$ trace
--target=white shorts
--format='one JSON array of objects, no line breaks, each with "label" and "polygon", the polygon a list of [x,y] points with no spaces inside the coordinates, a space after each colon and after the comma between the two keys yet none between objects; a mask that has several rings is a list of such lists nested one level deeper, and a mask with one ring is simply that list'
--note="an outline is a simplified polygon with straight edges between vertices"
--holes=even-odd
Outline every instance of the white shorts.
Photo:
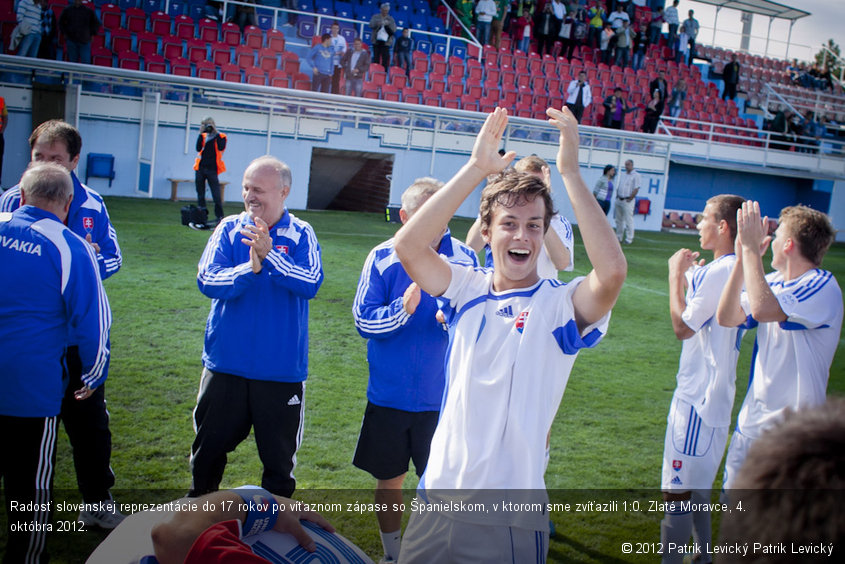
[{"label": "white shorts", "polygon": [[711,489],[723,455],[728,435],[728,427],[710,427],[700,418],[691,403],[674,396],[667,420],[667,429],[664,444],[664,449],[661,484],[661,490],[680,492]]},{"label": "white shorts", "polygon": [[455,520],[437,512],[419,513],[412,513],[402,540],[399,561],[403,564],[429,564],[433,562],[451,562],[487,564],[510,564],[514,562],[536,564],[545,564],[547,555],[549,539],[549,531],[538,531],[501,525],[482,525]]},{"label": "white shorts", "polygon": [[727,453],[723,478],[723,490],[731,489],[738,472],[747,456],[750,447],[753,443],[753,439],[743,434],[737,428],[732,435],[730,445]]}]

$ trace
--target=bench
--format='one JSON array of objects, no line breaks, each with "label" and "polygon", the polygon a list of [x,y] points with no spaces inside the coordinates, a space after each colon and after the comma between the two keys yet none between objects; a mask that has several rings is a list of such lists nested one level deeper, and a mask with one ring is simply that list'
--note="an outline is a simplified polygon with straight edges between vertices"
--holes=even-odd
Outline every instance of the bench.
[{"label": "bench", "polygon": [[[195,179],[189,179],[167,178],[167,179],[171,184],[171,194],[170,201],[188,200],[192,200],[196,199],[195,183]],[[178,186],[183,183],[190,183],[192,188],[192,193],[190,197],[184,197],[180,198],[178,195]],[[220,187],[221,202],[225,202],[225,187],[230,183],[227,181],[219,181]]]}]

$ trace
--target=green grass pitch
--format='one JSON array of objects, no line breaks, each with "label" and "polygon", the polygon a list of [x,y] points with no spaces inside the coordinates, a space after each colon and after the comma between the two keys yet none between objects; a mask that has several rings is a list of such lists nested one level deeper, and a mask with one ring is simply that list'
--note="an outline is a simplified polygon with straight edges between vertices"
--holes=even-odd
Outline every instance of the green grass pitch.
[{"label": "green grass pitch", "polygon": [[[554,512],[557,534],[550,543],[549,562],[606,562],[655,561],[655,555],[623,555],[622,542],[658,542],[661,512],[647,512],[649,500],[657,500],[666,417],[674,385],[680,346],[672,331],[668,308],[667,260],[678,247],[698,248],[697,236],[639,231],[634,245],[624,247],[629,266],[628,278],[612,317],[608,335],[596,349],[583,351],[576,362],[552,431],[551,461],[545,478],[554,501],[618,501],[617,511]],[[210,233],[193,231],[179,225],[179,203],[124,198],[106,198],[123,252],[123,268],[105,284],[113,311],[112,356],[107,392],[113,438],[112,466],[117,476],[115,495],[119,503],[164,501],[185,494],[190,484],[188,456],[194,434],[191,420],[201,368],[200,357],[209,302],[196,288],[196,265]],[[310,373],[307,383],[305,436],[297,458],[298,497],[307,501],[372,502],[373,479],[350,464],[366,399],[367,368],[365,342],[355,331],[350,308],[363,262],[370,248],[393,235],[397,227],[376,214],[297,211],[293,212],[313,225],[322,248],[325,281],[310,307]],[[340,531],[378,561],[381,551],[374,514],[343,511],[328,515]],[[48,545],[54,562],[82,562],[105,533],[53,533]],[[222,487],[260,482],[261,466],[251,437],[230,456]],[[68,441],[61,431],[56,476],[56,501],[79,501]],[[736,414],[745,392],[754,333],[745,336],[738,368]],[[830,395],[845,393],[845,348],[840,340],[828,389]],[[845,283],[845,246],[838,244],[830,250],[823,265]],[[575,271],[561,276],[565,281],[588,272],[589,266],[580,236],[576,230]],[[451,222],[452,235],[463,239],[471,221],[457,218]],[[408,502],[412,497],[416,479],[406,481]],[[232,203],[226,211],[234,214],[240,209]],[[67,512],[53,518],[76,518]],[[636,500],[640,511],[629,510]]]}]

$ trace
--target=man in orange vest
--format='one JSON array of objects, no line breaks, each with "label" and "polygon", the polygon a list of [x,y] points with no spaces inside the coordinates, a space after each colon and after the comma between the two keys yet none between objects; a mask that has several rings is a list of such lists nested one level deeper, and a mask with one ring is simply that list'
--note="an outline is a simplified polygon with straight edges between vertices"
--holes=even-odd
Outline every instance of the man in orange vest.
[{"label": "man in orange vest", "polygon": [[207,116],[201,123],[199,136],[196,143],[196,149],[198,153],[194,166],[198,206],[202,209],[206,209],[205,184],[207,180],[214,203],[215,220],[199,227],[204,228],[215,227],[224,216],[218,175],[226,170],[222,157],[227,141],[226,135],[217,130],[213,118]]},{"label": "man in orange vest", "polygon": [[7,125],[8,117],[8,112],[4,98],[0,95],[0,187],[2,187],[2,169],[4,149],[5,144],[3,135]]}]

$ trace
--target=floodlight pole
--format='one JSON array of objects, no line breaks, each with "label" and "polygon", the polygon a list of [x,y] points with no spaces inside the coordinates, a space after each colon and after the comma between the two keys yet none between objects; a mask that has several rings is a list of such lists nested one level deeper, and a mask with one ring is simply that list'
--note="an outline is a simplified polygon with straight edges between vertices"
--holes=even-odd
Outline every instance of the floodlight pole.
[{"label": "floodlight pole", "polygon": [[785,57],[784,57],[787,61],[789,58],[788,53],[791,41],[791,37],[795,21],[794,19],[790,21],[790,23],[787,42],[786,49]]},{"label": "floodlight pole", "polygon": [[714,19],[713,31],[712,36],[711,45],[715,47],[716,45],[715,38],[717,27],[718,17],[719,13],[722,8],[721,6],[717,6],[716,9],[716,13]]}]

